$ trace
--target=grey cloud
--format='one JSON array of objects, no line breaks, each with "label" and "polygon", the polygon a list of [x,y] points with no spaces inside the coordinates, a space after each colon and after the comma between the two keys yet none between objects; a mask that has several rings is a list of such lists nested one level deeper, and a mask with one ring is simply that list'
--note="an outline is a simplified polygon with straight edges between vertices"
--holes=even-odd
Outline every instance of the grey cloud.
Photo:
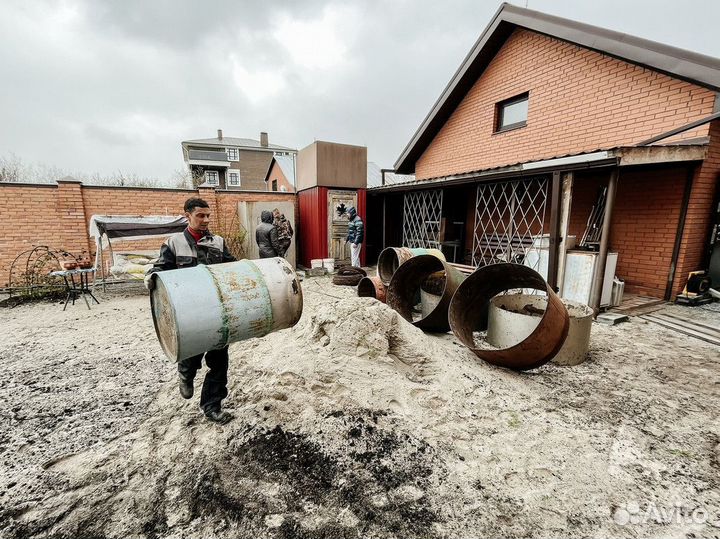
[{"label": "grey cloud", "polygon": [[[5,3],[0,21],[0,68],[3,78],[0,106],[0,154],[14,153],[29,162],[43,162],[73,171],[111,173],[117,170],[165,179],[182,165],[180,140],[213,136],[218,127],[230,136],[257,138],[260,131],[269,131],[272,142],[300,148],[318,139],[368,145],[369,157],[382,166],[391,166],[498,7],[498,3],[476,0],[319,1],[237,2],[226,0],[203,3],[187,0],[46,2],[39,0],[16,0]],[[707,0],[662,4],[649,0],[628,1],[604,0],[593,4],[566,0],[528,0],[530,8],[634,34],[720,57],[720,44],[711,25],[720,15],[720,4]],[[294,63],[289,52],[273,37],[273,29],[284,16],[296,21],[315,21],[326,8],[353,7],[351,20],[343,20],[345,55],[343,62],[328,70],[307,70]],[[231,54],[251,73],[260,70],[278,74],[286,86],[272,98],[253,102],[233,81]],[[77,6],[78,16],[65,26],[55,19],[39,20],[46,12],[50,18],[61,5]]]}]

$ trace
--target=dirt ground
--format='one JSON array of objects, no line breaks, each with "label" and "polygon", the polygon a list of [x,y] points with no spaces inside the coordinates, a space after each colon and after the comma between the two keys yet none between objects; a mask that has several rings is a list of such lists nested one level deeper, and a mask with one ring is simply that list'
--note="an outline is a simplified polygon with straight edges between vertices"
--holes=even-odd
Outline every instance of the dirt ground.
[{"label": "dirt ground", "polygon": [[[589,361],[574,367],[548,365],[527,373],[514,373],[482,363],[451,335],[425,335],[376,300],[354,297],[354,288],[333,286],[326,277],[304,281],[305,310],[297,327],[230,346],[228,409],[237,417],[225,427],[206,423],[197,406],[199,390],[190,402],[179,397],[174,364],[165,358],[154,335],[147,295],[114,293],[100,296],[101,304],[88,311],[82,302],[64,312],[56,302],[0,309],[0,355],[4,369],[0,381],[0,537],[282,537],[720,537],[720,349],[640,319],[612,327],[593,324]],[[665,307],[720,327],[720,309],[716,305],[703,308]]]}]

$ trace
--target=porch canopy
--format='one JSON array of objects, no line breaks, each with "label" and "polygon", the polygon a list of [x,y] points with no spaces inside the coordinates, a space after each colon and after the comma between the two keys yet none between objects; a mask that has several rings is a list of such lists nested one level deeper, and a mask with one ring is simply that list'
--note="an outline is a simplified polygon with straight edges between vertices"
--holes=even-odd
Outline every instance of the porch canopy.
[{"label": "porch canopy", "polygon": [[126,240],[168,235],[177,232],[183,232],[188,222],[184,216],[111,216],[93,215],[90,220],[89,235],[98,239],[105,235],[108,239],[117,238],[122,238]]},{"label": "porch canopy", "polygon": [[103,260],[104,246],[109,247],[111,259],[113,258],[112,239],[120,239],[124,241],[166,236],[177,232],[181,232],[186,228],[188,221],[186,217],[180,215],[172,216],[116,216],[94,215],[90,218],[89,231],[89,236],[95,238],[96,248],[95,267],[99,269],[103,285],[107,282]]}]

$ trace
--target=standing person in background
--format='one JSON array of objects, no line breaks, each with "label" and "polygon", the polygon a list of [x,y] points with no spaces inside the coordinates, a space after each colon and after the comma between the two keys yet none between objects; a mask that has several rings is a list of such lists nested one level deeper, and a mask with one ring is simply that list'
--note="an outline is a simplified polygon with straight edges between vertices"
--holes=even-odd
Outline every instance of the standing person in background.
[{"label": "standing person in background", "polygon": [[351,264],[355,267],[361,267],[360,259],[360,255],[363,239],[364,241],[364,224],[362,220],[358,215],[355,207],[350,207],[347,213],[349,222],[347,240],[351,245]]},{"label": "standing person in background", "polygon": [[277,239],[280,250],[278,252],[278,256],[285,257],[285,256],[291,245],[292,237],[294,233],[290,222],[285,218],[284,214],[280,213],[279,209],[275,208],[273,211],[274,220],[273,224],[277,231]]},{"label": "standing person in background", "polygon": [[[210,265],[235,261],[221,236],[212,234],[209,229],[211,211],[208,203],[201,198],[193,197],[185,201],[184,210],[188,225],[184,232],[171,235],[162,246],[159,257],[145,277],[145,285],[151,292],[155,285],[153,274],[157,272],[193,267],[199,264]],[[200,406],[208,420],[222,424],[231,420],[233,416],[221,409],[222,400],[227,396],[228,346],[178,361],[179,389],[181,396],[185,399],[191,399],[194,393],[194,379],[202,364],[203,355],[209,370],[205,377],[202,387]]]},{"label": "standing person in background", "polygon": [[258,246],[260,258],[269,258],[279,256],[279,252],[280,246],[277,239],[277,230],[273,223],[273,214],[269,211],[263,210],[261,214],[261,222],[256,229],[256,242]]}]

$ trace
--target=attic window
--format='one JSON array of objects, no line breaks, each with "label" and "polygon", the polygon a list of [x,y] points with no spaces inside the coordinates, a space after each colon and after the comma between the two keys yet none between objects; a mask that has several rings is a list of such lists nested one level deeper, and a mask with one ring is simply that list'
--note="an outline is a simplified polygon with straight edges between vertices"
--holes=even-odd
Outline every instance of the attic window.
[{"label": "attic window", "polygon": [[525,93],[500,102],[496,104],[496,121],[495,132],[501,132],[525,126],[527,124],[528,108],[529,93]]}]

